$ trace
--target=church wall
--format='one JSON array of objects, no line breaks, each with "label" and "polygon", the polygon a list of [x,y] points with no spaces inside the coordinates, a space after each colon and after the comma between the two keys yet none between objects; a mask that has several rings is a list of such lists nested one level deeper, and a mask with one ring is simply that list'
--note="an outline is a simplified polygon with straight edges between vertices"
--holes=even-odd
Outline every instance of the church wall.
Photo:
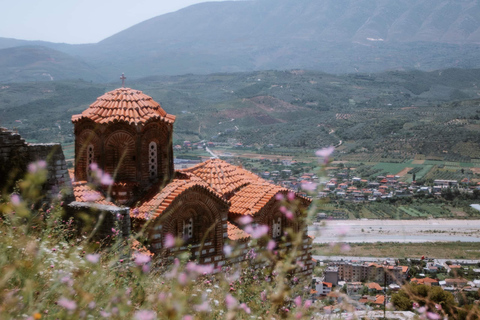
[{"label": "church wall", "polygon": [[[215,264],[215,266],[220,266],[224,264],[223,246],[227,237],[227,219],[228,207],[220,199],[214,198],[214,196],[200,188],[193,190],[189,190],[176,198],[169,209],[159,217],[150,230],[151,251],[162,256],[174,254],[183,251],[190,250],[193,256],[197,258],[200,264]],[[193,223],[193,238],[185,240],[185,244],[179,248],[174,248],[170,249],[164,248],[165,235],[170,234],[181,238],[184,233],[183,227],[185,222],[189,223],[191,218]]]},{"label": "church wall", "polygon": [[137,161],[136,142],[135,135],[133,135],[129,132],[124,130],[120,130],[112,133],[105,137],[104,147],[105,153],[105,163],[104,170],[115,177],[115,181],[137,181],[137,170],[136,165]]},{"label": "church wall", "polygon": [[[75,174],[76,180],[81,181],[88,181],[88,171],[90,163],[96,163],[100,168],[102,165],[102,156],[103,152],[102,147],[102,142],[98,132],[95,131],[93,125],[86,125],[79,128],[77,133],[77,128],[76,128],[75,151]],[[89,158],[89,146],[93,146],[93,158]]]}]

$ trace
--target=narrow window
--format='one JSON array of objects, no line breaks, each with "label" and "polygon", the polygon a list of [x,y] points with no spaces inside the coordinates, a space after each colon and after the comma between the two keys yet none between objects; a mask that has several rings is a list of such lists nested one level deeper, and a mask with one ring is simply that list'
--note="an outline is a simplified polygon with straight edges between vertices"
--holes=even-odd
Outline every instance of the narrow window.
[{"label": "narrow window", "polygon": [[272,237],[275,238],[279,238],[281,235],[281,228],[282,230],[281,223],[281,218],[279,217],[277,221],[274,220],[272,230]]},{"label": "narrow window", "polygon": [[94,160],[94,148],[93,144],[89,144],[87,148],[87,161],[86,165],[87,173],[87,177],[90,177],[91,173],[91,165],[93,164]]},{"label": "narrow window", "polygon": [[193,218],[191,218],[183,221],[183,239],[185,240],[189,240],[193,238]]},{"label": "narrow window", "polygon": [[149,145],[149,176],[152,180],[153,179],[157,178],[157,145],[155,142],[151,142]]}]

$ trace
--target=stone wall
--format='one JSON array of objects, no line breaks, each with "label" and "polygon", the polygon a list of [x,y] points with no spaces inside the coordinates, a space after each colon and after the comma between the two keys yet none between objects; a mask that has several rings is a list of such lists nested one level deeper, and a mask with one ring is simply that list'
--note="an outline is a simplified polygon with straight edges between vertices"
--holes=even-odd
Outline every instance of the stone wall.
[{"label": "stone wall", "polygon": [[79,202],[72,202],[66,206],[66,210],[67,218],[73,217],[80,230],[89,234],[94,231],[93,239],[103,240],[107,240],[107,241],[116,235],[124,238],[128,238],[131,229],[130,208],[126,207],[120,207],[108,205],[102,205],[93,203]]},{"label": "stone wall", "polygon": [[50,198],[57,196],[59,191],[63,190],[69,195],[73,194],[70,179],[67,168],[63,151],[60,144],[53,143],[45,144],[34,144],[26,143],[24,139],[17,133],[8,130],[4,128],[0,128],[0,190],[4,189],[11,190],[15,181],[23,177],[27,171],[30,163],[42,160],[46,161],[47,169],[47,178],[46,182],[43,186],[43,190],[46,196]]}]

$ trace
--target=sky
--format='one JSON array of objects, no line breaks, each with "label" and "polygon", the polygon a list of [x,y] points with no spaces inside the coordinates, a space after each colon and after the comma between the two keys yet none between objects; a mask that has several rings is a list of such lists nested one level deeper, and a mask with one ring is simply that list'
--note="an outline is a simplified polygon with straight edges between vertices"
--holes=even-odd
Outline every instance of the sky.
[{"label": "sky", "polygon": [[[156,16],[175,11],[193,4],[208,1],[206,0],[81,0],[0,0],[0,37],[27,40],[40,40],[52,42],[61,42],[73,44],[86,43],[95,43],[136,24]],[[224,1],[222,0],[207,0],[211,1]]]}]

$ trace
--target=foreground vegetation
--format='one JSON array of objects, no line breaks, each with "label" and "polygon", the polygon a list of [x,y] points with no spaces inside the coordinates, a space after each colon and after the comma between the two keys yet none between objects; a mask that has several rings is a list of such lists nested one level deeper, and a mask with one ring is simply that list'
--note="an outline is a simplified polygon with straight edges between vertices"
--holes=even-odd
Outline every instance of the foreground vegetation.
[{"label": "foreground vegetation", "polygon": [[[301,235],[287,229],[295,248],[288,254],[280,254],[273,250],[264,233],[253,237],[247,261],[243,264],[227,265],[221,270],[214,270],[210,267],[196,265],[188,253],[166,260],[151,257],[147,252],[140,250],[134,238],[124,239],[120,237],[109,239],[108,243],[91,240],[92,233],[77,229],[75,221],[64,218],[61,200],[41,204],[40,187],[46,178],[45,163],[29,165],[29,172],[23,181],[19,181],[13,193],[4,195],[0,203],[0,319],[84,319],[95,318],[151,320],[156,319],[237,319],[241,318],[282,319],[297,319],[315,317],[323,313],[323,302],[310,300],[309,279],[301,280],[290,273],[296,266],[294,257],[296,249],[303,245]],[[455,309],[428,310],[439,316],[447,314],[455,319],[461,313]],[[228,244],[224,249],[226,256],[240,254],[239,249]],[[347,298],[341,309],[354,311]],[[172,238],[166,246],[180,245],[181,240]],[[428,305],[428,299],[418,300],[419,305]],[[258,241],[268,242],[267,246],[257,246]],[[325,159],[323,169],[329,162]],[[423,316],[424,312],[419,309],[418,313]]]},{"label": "foreground vegetation", "polygon": [[[245,263],[228,264],[220,270],[215,270],[211,267],[197,265],[188,252],[168,259],[154,258],[137,243],[136,238],[141,238],[141,233],[127,239],[118,236],[95,242],[95,235],[86,229],[78,229],[75,221],[64,217],[61,200],[43,204],[40,187],[46,179],[45,163],[29,165],[29,172],[23,181],[19,181],[14,192],[4,196],[0,202],[0,319],[80,319],[95,318],[151,320],[156,319],[229,319],[248,318],[252,315],[271,315],[276,318],[299,318],[310,315],[314,309],[303,286],[310,283],[308,279],[301,280],[290,273],[296,266],[295,253],[303,245],[301,232],[297,234],[288,229],[293,246],[290,253],[277,253],[263,232],[252,233],[251,245]],[[224,247],[226,257],[241,255],[243,251],[232,244]],[[165,242],[166,248],[181,245],[182,241],[172,237]],[[267,245],[256,245],[265,240]],[[290,206],[287,199],[284,206]]]}]

